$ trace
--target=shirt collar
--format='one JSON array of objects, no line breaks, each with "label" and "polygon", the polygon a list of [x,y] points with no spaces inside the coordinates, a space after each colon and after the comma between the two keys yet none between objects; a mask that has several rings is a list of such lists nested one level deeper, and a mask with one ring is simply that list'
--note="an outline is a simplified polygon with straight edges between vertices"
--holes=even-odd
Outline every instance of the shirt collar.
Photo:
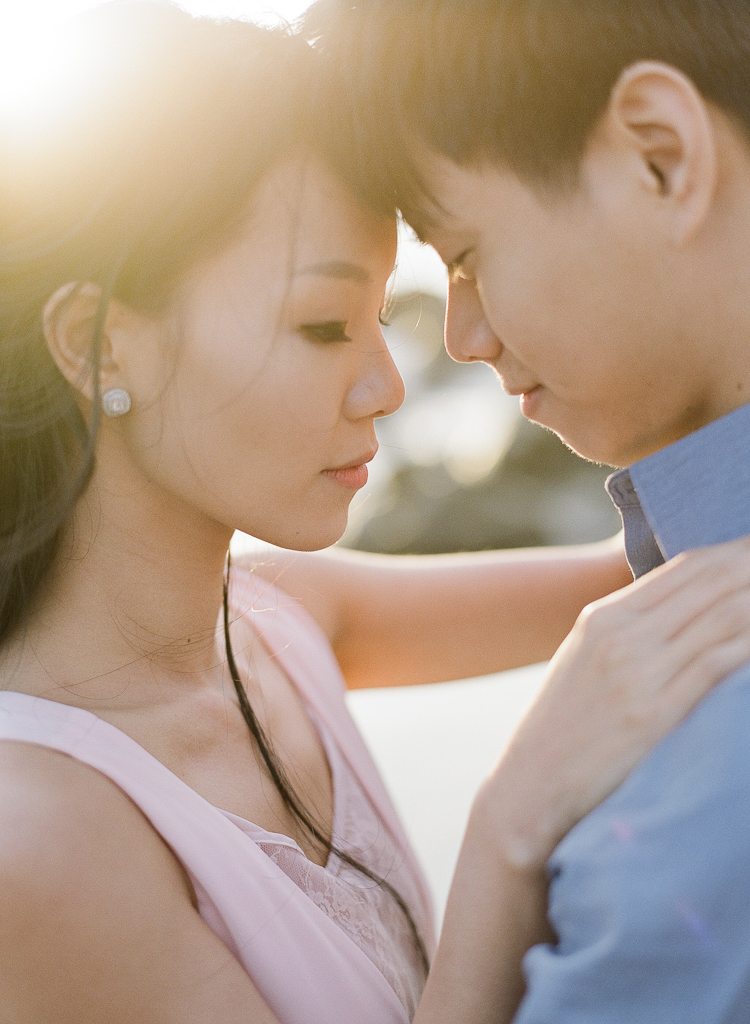
[{"label": "shirt collar", "polygon": [[750,533],[750,405],[746,405],[614,475],[607,482],[609,493],[622,514],[628,559],[636,577],[688,549],[724,542]]}]

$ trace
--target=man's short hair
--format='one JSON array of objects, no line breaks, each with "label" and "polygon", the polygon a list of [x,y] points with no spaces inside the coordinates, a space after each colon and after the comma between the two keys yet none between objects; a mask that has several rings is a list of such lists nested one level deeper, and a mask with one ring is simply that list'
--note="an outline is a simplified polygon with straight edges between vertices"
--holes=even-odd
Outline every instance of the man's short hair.
[{"label": "man's short hair", "polygon": [[[705,99],[729,114],[750,136],[750,0],[320,0],[309,12],[307,34],[316,38],[338,81],[339,97],[353,103],[354,153],[342,155],[372,204],[386,208],[393,203],[393,185],[402,209],[425,198],[412,162],[404,159],[405,140],[414,139],[465,167],[489,161],[500,164],[530,183],[556,186],[573,182],[591,132],[605,110],[612,89],[624,69],[640,60],[658,60],[676,67],[692,80]],[[340,117],[341,101],[328,106]]]}]

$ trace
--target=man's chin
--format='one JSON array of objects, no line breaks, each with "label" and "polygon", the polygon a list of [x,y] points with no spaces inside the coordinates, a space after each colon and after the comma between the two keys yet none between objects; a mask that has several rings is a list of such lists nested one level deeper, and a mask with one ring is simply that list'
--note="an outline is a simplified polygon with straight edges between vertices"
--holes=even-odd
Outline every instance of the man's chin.
[{"label": "man's chin", "polygon": [[600,465],[610,466],[614,469],[626,467],[639,457],[630,458],[622,445],[607,437],[603,437],[585,426],[545,422],[543,418],[536,419],[529,416],[529,419],[556,435],[566,447],[583,460]]},{"label": "man's chin", "polygon": [[632,409],[630,418],[623,414],[616,415],[603,404],[594,407],[567,403],[542,384],[520,395],[520,409],[525,418],[556,434],[567,448],[586,461],[618,469],[628,467],[664,448],[711,421],[711,416],[694,416],[688,421],[681,420],[676,424],[664,417],[656,419],[641,408]]}]

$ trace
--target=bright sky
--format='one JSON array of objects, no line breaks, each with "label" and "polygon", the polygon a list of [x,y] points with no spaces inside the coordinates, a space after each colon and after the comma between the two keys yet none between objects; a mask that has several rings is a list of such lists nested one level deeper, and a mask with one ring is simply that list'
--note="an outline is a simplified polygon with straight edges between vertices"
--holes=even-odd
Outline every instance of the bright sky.
[{"label": "bright sky", "polygon": [[[4,44],[8,42],[8,36],[29,31],[97,5],[97,0],[1,0],[0,5],[0,35]],[[256,20],[266,20],[280,17],[291,20],[298,16],[312,0],[179,0],[179,5],[194,13],[235,17],[248,16]]]},{"label": "bright sky", "polygon": [[[56,53],[53,40],[47,39],[45,30],[73,15],[98,5],[103,0],[0,0],[0,107],[6,109],[9,102],[14,105],[22,104],[26,95],[44,87],[45,69],[51,77],[60,55]],[[272,23],[280,19],[293,20],[308,7],[312,0],[177,0],[178,5],[196,14],[231,17],[247,17],[260,22]]]}]

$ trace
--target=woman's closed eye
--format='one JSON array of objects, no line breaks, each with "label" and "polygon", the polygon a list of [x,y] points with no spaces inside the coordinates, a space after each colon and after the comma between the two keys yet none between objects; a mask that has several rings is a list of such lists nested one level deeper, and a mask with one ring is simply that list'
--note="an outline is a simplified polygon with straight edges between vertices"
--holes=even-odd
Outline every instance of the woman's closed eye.
[{"label": "woman's closed eye", "polygon": [[312,340],[329,343],[332,342],[348,342],[352,340],[346,331],[347,325],[347,321],[324,321],[315,323],[305,324],[301,325],[299,329],[301,333]]}]

